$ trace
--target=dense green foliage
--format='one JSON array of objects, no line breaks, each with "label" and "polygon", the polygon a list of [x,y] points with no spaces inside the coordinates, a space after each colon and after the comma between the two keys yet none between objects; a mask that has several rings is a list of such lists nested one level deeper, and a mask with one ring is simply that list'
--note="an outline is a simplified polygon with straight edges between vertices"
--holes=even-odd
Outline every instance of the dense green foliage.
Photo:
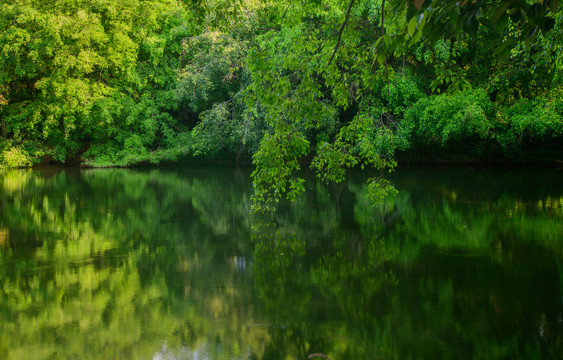
[{"label": "dense green foliage", "polygon": [[[254,159],[256,199],[276,203],[283,196],[294,197],[303,191],[303,181],[297,174],[307,159],[324,181],[342,182],[349,167],[394,168],[396,159],[456,158],[505,159],[560,159],[563,133],[563,37],[560,31],[563,21],[558,1],[508,0],[461,2],[452,1],[360,0],[302,1],[216,0],[181,2],[165,0],[91,1],[0,1],[0,164],[4,167],[25,167],[40,161],[77,162],[93,166],[119,166],[197,159]],[[389,190],[380,176],[371,179],[375,199]]]},{"label": "dense green foliage", "polygon": [[82,148],[91,145],[83,158],[94,159],[96,164],[124,164],[147,160],[150,151],[172,145],[174,132],[171,111],[175,108],[174,93],[178,63],[177,54],[182,50],[181,41],[188,33],[185,10],[169,1],[133,1],[117,2],[101,0],[97,1],[34,1],[0,1],[1,29],[0,86],[5,103],[1,110],[3,156],[7,162],[35,162],[46,154],[61,162],[71,159]]}]

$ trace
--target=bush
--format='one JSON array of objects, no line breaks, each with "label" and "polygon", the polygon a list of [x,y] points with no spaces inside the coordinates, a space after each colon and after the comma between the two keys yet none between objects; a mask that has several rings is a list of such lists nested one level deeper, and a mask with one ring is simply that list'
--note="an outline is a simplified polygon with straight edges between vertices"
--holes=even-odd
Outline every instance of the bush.
[{"label": "bush", "polygon": [[17,168],[28,167],[32,165],[33,163],[32,159],[27,152],[15,147],[12,147],[8,149],[3,151],[0,157],[0,167],[11,168]]},{"label": "bush", "polygon": [[489,99],[486,93],[481,90],[471,90],[453,94],[436,95],[421,99],[406,111],[404,121],[400,124],[404,132],[409,136],[411,143],[422,146],[439,144],[442,148],[448,148],[466,141],[485,140],[490,139],[494,109],[494,105]]},{"label": "bush", "polygon": [[505,108],[497,114],[497,128],[495,137],[505,153],[510,155],[522,152],[524,144],[533,144],[562,137],[563,133],[563,118],[562,114],[563,106],[563,102],[560,98],[554,97],[553,99],[539,98],[534,100],[522,99],[509,108]]}]

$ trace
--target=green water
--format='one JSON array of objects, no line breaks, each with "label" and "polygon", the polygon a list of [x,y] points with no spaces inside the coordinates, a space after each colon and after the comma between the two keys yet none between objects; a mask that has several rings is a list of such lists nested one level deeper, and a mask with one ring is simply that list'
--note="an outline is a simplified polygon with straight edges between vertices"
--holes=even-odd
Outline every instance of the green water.
[{"label": "green water", "polygon": [[324,186],[312,179],[305,196],[293,204],[282,204],[277,216],[249,217],[251,186],[249,171],[224,168],[191,167],[144,170],[23,170],[0,172],[0,359],[307,359],[310,354],[322,353],[333,359],[560,359],[563,352],[563,170],[539,169],[502,171],[467,169],[400,169],[390,177],[400,193],[373,209],[366,198],[361,173],[354,174],[349,184]]}]

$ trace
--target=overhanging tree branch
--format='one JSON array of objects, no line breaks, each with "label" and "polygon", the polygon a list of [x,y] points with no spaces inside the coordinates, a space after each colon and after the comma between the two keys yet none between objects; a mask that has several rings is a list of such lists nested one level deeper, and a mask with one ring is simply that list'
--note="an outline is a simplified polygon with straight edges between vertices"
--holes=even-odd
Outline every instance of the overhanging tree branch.
[{"label": "overhanging tree branch", "polygon": [[328,64],[329,65],[331,64],[338,50],[340,45],[343,32],[348,22],[351,10],[355,1],[356,0],[350,0],[350,1],[346,14],[345,19],[339,31],[338,36],[337,43]]},{"label": "overhanging tree branch", "polygon": [[384,0],[382,1],[381,10],[381,36],[384,36],[385,34],[385,30],[384,23],[385,19],[384,14],[384,9],[386,0]]}]

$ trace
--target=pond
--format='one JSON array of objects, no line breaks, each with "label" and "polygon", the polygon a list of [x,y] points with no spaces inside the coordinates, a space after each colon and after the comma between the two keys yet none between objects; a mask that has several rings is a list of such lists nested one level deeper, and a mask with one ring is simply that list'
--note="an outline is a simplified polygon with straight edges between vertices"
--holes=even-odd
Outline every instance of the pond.
[{"label": "pond", "polygon": [[400,193],[374,207],[369,204],[363,185],[365,174],[353,173],[346,184],[325,186],[309,176],[306,194],[294,203],[282,203],[274,216],[249,216],[252,188],[249,169],[193,167],[149,169],[47,170],[21,170],[0,172],[0,359],[305,359],[318,352],[332,359],[558,359],[563,353],[563,170],[554,169],[488,170],[467,168],[432,169],[400,168],[389,177]]}]

